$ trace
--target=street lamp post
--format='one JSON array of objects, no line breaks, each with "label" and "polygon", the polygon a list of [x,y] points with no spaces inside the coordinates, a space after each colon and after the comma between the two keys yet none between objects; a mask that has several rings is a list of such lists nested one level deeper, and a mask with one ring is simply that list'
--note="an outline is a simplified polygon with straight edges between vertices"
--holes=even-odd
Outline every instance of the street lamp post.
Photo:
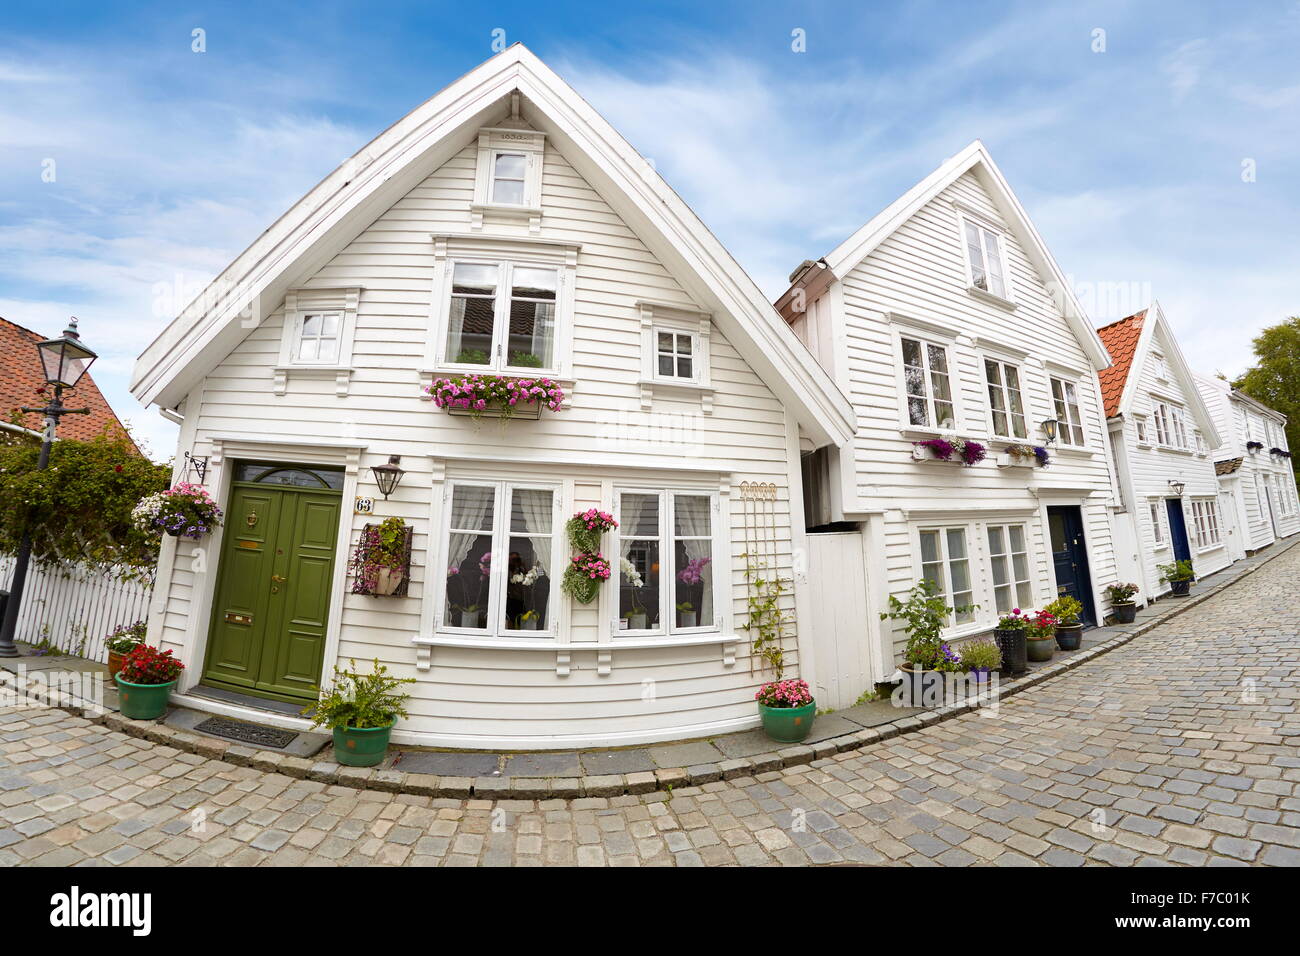
[{"label": "street lamp post", "polygon": [[[61,338],[39,342],[37,346],[47,384],[53,387],[53,396],[46,406],[38,408],[22,408],[23,413],[34,412],[43,414],[45,421],[42,446],[38,457],[37,472],[47,468],[60,417],[69,414],[87,414],[89,409],[68,409],[62,403],[63,390],[75,387],[97,356],[81,343],[77,329],[77,319],[73,317]],[[0,657],[10,658],[19,656],[14,637],[31,555],[31,533],[25,528],[21,539],[3,620],[0,624]]]}]

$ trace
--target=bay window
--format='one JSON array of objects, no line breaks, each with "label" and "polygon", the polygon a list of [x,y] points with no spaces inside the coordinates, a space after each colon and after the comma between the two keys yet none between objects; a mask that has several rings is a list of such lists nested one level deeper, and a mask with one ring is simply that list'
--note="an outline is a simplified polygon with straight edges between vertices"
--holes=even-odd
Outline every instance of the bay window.
[{"label": "bay window", "polygon": [[1080,447],[1084,447],[1084,436],[1081,413],[1075,383],[1053,377],[1050,382],[1056,418],[1058,422],[1058,438],[1064,444]]},{"label": "bay window", "polygon": [[905,396],[909,424],[916,426],[947,429],[955,429],[955,418],[950,376],[950,365],[946,348],[905,335],[901,340]]},{"label": "bay window", "polygon": [[718,508],[716,495],[696,492],[656,490],[626,490],[617,494],[616,515],[619,525],[614,537],[616,543],[614,576],[618,589],[618,621],[613,624],[617,633],[658,634],[666,635],[716,629],[720,626],[715,600],[715,516]]},{"label": "bay window", "polygon": [[531,632],[554,632],[558,577],[554,573],[557,560],[557,494],[553,488],[500,482],[452,481],[447,490],[444,547],[445,565],[441,625],[445,630],[466,632],[483,636],[523,636]]},{"label": "bay window", "polygon": [[556,305],[560,279],[558,268],[517,262],[482,262],[459,260],[451,263],[450,301],[443,355],[444,364],[488,370],[522,372],[556,369],[555,353]]}]

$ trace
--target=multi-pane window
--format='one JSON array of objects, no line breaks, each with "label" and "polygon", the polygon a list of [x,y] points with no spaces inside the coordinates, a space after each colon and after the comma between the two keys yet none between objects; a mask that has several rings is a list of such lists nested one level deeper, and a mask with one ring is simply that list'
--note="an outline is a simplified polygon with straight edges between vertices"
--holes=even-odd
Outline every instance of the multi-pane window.
[{"label": "multi-pane window", "polygon": [[556,540],[555,496],[553,489],[516,486],[508,483],[453,482],[450,487],[447,520],[445,586],[442,621],[445,628],[467,630],[482,635],[515,636],[534,631],[553,631],[554,568]]},{"label": "multi-pane window", "polygon": [[972,284],[976,287],[1004,299],[1008,298],[1002,254],[1002,241],[998,233],[968,220],[964,224],[965,237]]},{"label": "multi-pane window", "polygon": [[1033,594],[1026,543],[1026,534],[1024,525],[988,525],[987,531],[996,613],[1007,614],[1015,607],[1028,608],[1033,602]]},{"label": "multi-pane window", "polygon": [[694,381],[696,377],[694,352],[694,336],[690,333],[678,331],[655,329],[656,352],[655,367],[657,376],[661,378]]},{"label": "multi-pane window", "polygon": [[1205,454],[1207,450],[1205,440],[1203,435],[1199,429],[1195,429],[1194,434],[1195,448],[1198,454]]},{"label": "multi-pane window", "polygon": [[524,204],[526,169],[526,157],[520,153],[501,152],[494,154],[492,163],[491,202],[504,204],[519,205]]},{"label": "multi-pane window", "polygon": [[986,379],[991,409],[994,435],[1003,437],[1025,439],[1028,435],[1022,397],[1019,370],[1015,365],[986,358],[985,363]]},{"label": "multi-pane window", "polygon": [[613,577],[618,583],[619,632],[670,634],[717,628],[714,594],[715,497],[708,494],[660,491],[623,491],[618,496],[617,566]]},{"label": "multi-pane window", "polygon": [[338,361],[339,349],[339,336],[341,324],[341,314],[336,312],[308,313],[302,316],[298,345],[297,360],[306,363],[331,363]]},{"label": "multi-pane window", "polygon": [[1138,417],[1134,418],[1137,440],[1142,443],[1146,443],[1148,440],[1147,436],[1146,419],[1142,417]]},{"label": "multi-pane window", "polygon": [[1183,410],[1179,406],[1159,401],[1155,406],[1155,414],[1157,441],[1162,445],[1177,448],[1187,448],[1186,422]]},{"label": "multi-pane window", "polygon": [[1163,524],[1163,504],[1159,501],[1151,501],[1149,504],[1149,512],[1151,521],[1154,546],[1158,548],[1164,547],[1165,539]]},{"label": "multi-pane window", "polygon": [[1075,384],[1058,378],[1052,378],[1050,383],[1058,427],[1058,438],[1063,443],[1080,447],[1084,446],[1084,436],[1080,408]]},{"label": "multi-pane window", "polygon": [[918,426],[951,429],[956,427],[947,350],[943,347],[905,336],[901,341],[905,391],[909,423]]},{"label": "multi-pane window", "polygon": [[1212,499],[1191,501],[1196,539],[1198,549],[1205,549],[1220,543],[1220,536],[1216,501]]},{"label": "multi-pane window", "polygon": [[453,264],[445,353],[446,363],[498,369],[551,369],[555,367],[555,314],[559,277],[558,269],[519,263],[505,262],[484,263],[458,261]]},{"label": "multi-pane window", "polygon": [[958,611],[955,616],[955,624],[969,623],[974,620],[972,574],[965,527],[921,529],[919,533],[922,578],[934,583],[938,592],[949,606],[968,609]]}]

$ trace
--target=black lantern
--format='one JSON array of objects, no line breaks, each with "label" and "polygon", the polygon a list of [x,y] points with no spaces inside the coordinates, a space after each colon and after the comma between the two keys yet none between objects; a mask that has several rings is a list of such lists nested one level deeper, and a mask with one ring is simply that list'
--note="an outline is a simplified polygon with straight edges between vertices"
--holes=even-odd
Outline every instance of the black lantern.
[{"label": "black lantern", "polygon": [[82,344],[77,331],[77,319],[73,316],[61,338],[43,341],[37,344],[47,384],[69,389],[74,388],[98,356]]},{"label": "black lantern", "polygon": [[1183,494],[1185,486],[1184,482],[1176,480],[1170,480],[1168,483],[1171,490],[1176,497],[1181,497]]},{"label": "black lantern", "polygon": [[372,466],[372,471],[381,492],[386,500],[396,488],[405,472],[399,466],[401,456],[391,455],[387,463],[383,465]]},{"label": "black lantern", "polygon": [[1058,428],[1058,420],[1050,418],[1041,422],[1040,426],[1045,434],[1047,443],[1051,444],[1056,441]]}]

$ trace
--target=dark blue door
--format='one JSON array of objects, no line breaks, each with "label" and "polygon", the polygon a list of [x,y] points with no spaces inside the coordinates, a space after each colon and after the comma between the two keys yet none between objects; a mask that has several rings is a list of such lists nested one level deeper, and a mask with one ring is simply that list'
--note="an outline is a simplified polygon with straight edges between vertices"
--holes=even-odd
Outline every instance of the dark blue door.
[{"label": "dark blue door", "polygon": [[1168,520],[1173,553],[1176,560],[1190,560],[1191,556],[1181,498],[1166,499]]},{"label": "dark blue door", "polygon": [[1095,626],[1096,618],[1090,573],[1080,508],[1076,506],[1050,506],[1048,510],[1049,531],[1058,595],[1067,594],[1079,601],[1083,606],[1081,621],[1087,626]]}]

